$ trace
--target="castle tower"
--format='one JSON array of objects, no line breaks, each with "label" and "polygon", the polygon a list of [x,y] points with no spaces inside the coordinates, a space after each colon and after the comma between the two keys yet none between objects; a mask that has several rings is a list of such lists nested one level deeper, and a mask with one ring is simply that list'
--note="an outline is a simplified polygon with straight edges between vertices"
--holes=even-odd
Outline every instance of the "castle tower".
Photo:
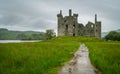
[{"label": "castle tower", "polygon": [[62,11],[61,9],[59,14],[57,14],[58,22],[57,20],[58,28],[58,36],[64,36],[64,27],[62,26],[63,18]]},{"label": "castle tower", "polygon": [[100,39],[101,39],[101,22],[99,21],[97,21],[97,14],[95,14],[95,36]]}]

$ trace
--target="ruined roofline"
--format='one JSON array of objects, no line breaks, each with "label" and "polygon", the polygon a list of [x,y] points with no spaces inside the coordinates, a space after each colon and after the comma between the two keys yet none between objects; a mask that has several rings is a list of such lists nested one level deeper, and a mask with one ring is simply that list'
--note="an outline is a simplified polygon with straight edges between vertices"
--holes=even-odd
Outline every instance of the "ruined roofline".
[{"label": "ruined roofline", "polygon": [[79,23],[78,24],[78,25],[82,25],[84,27],[88,26],[86,25],[96,24],[94,23],[93,23],[89,21],[88,22],[88,23],[84,25],[85,24]]},{"label": "ruined roofline", "polygon": [[78,14],[74,13],[72,15],[72,9],[69,9],[69,15],[68,16],[64,16],[62,15],[62,11],[61,9],[59,14],[56,15],[59,17],[61,16],[64,17],[62,18],[71,16],[75,17],[73,16],[78,17]]},{"label": "ruined roofline", "polygon": [[[69,9],[69,15],[68,16],[64,16],[62,15],[62,11],[61,9],[59,14],[57,14],[57,17],[62,17],[64,19],[65,18],[74,17],[78,17],[78,14],[74,13],[72,15],[72,9]],[[90,21],[88,21],[88,23],[82,26],[85,26],[89,23],[95,24],[96,23],[101,23],[101,21],[98,21],[97,18],[97,14],[95,14],[95,22],[94,23]],[[79,24],[79,23],[78,22],[78,24]]]},{"label": "ruined roofline", "polygon": [[89,24],[96,24],[90,21],[89,20],[87,24],[91,23]]}]

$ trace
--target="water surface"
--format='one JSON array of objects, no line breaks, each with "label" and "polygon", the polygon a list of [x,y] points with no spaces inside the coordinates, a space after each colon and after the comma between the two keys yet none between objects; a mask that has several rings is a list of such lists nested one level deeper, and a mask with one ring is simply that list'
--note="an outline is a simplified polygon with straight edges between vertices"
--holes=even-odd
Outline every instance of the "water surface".
[{"label": "water surface", "polygon": [[15,43],[28,42],[38,42],[42,40],[0,40],[0,43]]}]

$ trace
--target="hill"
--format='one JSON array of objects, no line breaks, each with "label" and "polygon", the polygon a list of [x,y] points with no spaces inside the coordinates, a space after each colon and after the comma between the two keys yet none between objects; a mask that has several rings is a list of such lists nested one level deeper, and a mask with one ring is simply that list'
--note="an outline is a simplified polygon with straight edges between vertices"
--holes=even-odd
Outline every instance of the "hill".
[{"label": "hill", "polygon": [[[102,38],[106,36],[109,32],[102,32],[101,36],[102,34]],[[116,30],[111,30],[113,31],[120,32],[120,29]]]},{"label": "hill", "polygon": [[29,40],[34,40],[39,39],[43,40],[45,37],[45,33],[43,32],[29,31],[12,31],[4,28],[0,28],[0,40],[22,40],[20,39]]}]

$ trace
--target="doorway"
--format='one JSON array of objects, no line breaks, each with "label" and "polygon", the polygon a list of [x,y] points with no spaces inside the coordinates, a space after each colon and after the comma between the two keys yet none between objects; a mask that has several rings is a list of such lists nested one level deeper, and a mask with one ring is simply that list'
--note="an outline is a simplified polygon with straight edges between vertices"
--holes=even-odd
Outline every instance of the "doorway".
[{"label": "doorway", "polygon": [[75,33],[73,33],[73,36],[75,36]]}]

